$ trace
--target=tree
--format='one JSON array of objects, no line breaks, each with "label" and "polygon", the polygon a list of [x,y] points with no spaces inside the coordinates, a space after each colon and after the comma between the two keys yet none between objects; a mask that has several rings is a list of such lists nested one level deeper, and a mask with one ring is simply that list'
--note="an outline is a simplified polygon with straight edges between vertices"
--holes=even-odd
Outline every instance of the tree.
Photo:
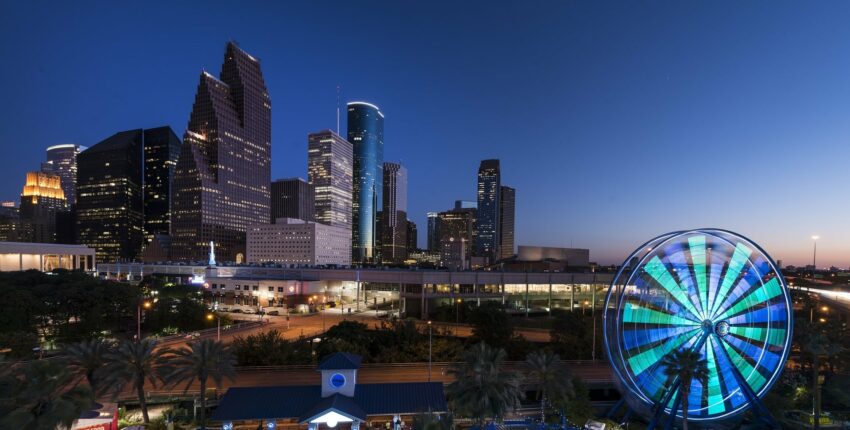
[{"label": "tree", "polygon": [[518,406],[523,394],[519,387],[519,381],[511,374],[502,369],[506,356],[504,349],[494,349],[482,342],[463,352],[460,363],[454,363],[449,367],[448,372],[455,380],[447,386],[447,393],[456,412],[473,419],[482,428],[487,418],[498,420],[504,415]]},{"label": "tree", "polygon": [[185,382],[186,386],[184,390],[185,392],[195,379],[200,383],[200,396],[201,406],[200,417],[201,429],[205,430],[206,404],[206,386],[208,378],[212,378],[215,383],[220,386],[224,378],[235,380],[235,373],[236,358],[230,348],[221,342],[214,341],[210,339],[204,339],[177,350],[170,359],[167,368],[169,369],[165,374],[165,380],[169,383],[175,385]]},{"label": "tree", "polygon": [[669,377],[679,379],[679,389],[682,403],[683,429],[688,430],[687,414],[689,406],[688,401],[692,381],[695,379],[700,381],[704,386],[708,378],[708,367],[707,360],[703,358],[700,352],[684,349],[678,349],[662,357],[662,365],[665,366],[664,373]]},{"label": "tree", "polygon": [[79,374],[85,377],[94,397],[97,397],[101,392],[103,388],[101,384],[103,378],[102,373],[103,366],[106,364],[106,356],[110,351],[113,346],[111,342],[100,339],[93,339],[70,345],[66,350],[69,366]]},{"label": "tree", "polygon": [[150,423],[145,396],[144,386],[146,381],[150,382],[152,386],[156,387],[157,381],[162,378],[163,367],[168,349],[156,349],[156,341],[149,339],[144,339],[140,341],[124,341],[113,351],[105,355],[107,362],[104,371],[107,376],[107,381],[116,388],[115,393],[116,397],[122,391],[127,384],[131,384],[136,391],[145,423]]},{"label": "tree", "polygon": [[22,369],[4,372],[0,377],[0,428],[9,429],[34,430],[68,428],[80,417],[82,413],[91,407],[93,402],[91,391],[86,387],[73,384],[75,375],[67,369],[64,363],[58,361],[36,360],[22,365]]},{"label": "tree", "polygon": [[469,316],[467,320],[472,326],[472,341],[483,342],[495,348],[507,348],[514,335],[513,325],[508,315],[501,304],[493,302],[484,302],[480,306],[470,308]]},{"label": "tree", "polygon": [[567,398],[572,392],[572,388],[571,377],[566,369],[562,364],[558,355],[549,350],[539,350],[529,354],[526,359],[526,364],[529,368],[528,377],[528,381],[536,388],[538,398],[540,401],[541,423],[545,423],[545,407],[548,402],[560,401]]}]

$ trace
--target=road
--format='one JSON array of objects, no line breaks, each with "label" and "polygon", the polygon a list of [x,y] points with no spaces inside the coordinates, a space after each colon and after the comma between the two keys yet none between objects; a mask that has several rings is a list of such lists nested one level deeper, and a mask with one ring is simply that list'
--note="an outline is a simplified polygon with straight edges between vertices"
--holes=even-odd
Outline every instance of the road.
[{"label": "road", "polygon": [[[379,328],[384,319],[380,319],[373,314],[361,313],[346,315],[326,311],[320,314],[306,315],[292,315],[287,322],[286,316],[273,316],[265,315],[261,318],[257,315],[236,314],[228,313],[231,318],[239,318],[245,321],[262,321],[264,323],[241,329],[225,329],[221,331],[221,340],[226,343],[230,342],[237,336],[246,336],[275,329],[286,339],[296,339],[303,336],[310,337],[319,336],[334,325],[347,320],[360,322],[372,328]],[[433,323],[433,331],[435,335],[449,335],[461,337],[470,337],[472,333],[472,327],[465,324]],[[542,329],[519,328],[514,331],[529,341],[543,343],[551,340],[549,331]],[[177,348],[185,345],[193,339],[181,338],[172,338],[161,342],[162,346]],[[198,339],[209,338],[214,339],[218,336],[216,329],[210,329],[200,332]],[[418,327],[423,331],[427,329],[427,322],[417,322]]]}]

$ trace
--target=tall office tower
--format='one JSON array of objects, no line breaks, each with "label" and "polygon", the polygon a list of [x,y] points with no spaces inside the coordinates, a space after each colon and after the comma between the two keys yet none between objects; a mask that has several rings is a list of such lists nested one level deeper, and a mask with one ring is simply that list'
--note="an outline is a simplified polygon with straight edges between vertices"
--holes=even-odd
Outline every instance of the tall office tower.
[{"label": "tall office tower", "polygon": [[19,207],[15,201],[2,201],[0,204],[0,242],[12,242],[19,241],[19,230],[20,226],[19,221]]},{"label": "tall office tower", "polygon": [[136,129],[117,133],[80,153],[77,159],[77,202],[76,215],[78,243],[94,248],[97,261],[106,262],[135,259],[141,249],[143,242],[143,209],[143,129]]},{"label": "tall office tower", "polygon": [[61,178],[61,184],[68,206],[73,205],[76,201],[76,188],[77,158],[78,154],[86,149],[86,147],[73,144],[61,144],[48,147],[46,151],[46,162],[42,163],[41,168],[42,172],[56,175]]},{"label": "tall office tower", "polygon": [[427,212],[427,250],[431,252],[439,252],[439,243],[440,239],[439,234],[439,213],[435,212]]},{"label": "tall office tower", "polygon": [[315,221],[315,195],[314,186],[301,178],[290,178],[288,179],[280,179],[271,183],[271,223],[275,223],[275,219],[282,218],[297,219],[305,221]]},{"label": "tall office tower", "polygon": [[382,202],[383,146],[384,116],[377,106],[363,102],[351,102],[347,104],[348,114],[348,141],[352,143],[354,148],[354,168],[353,172],[354,182],[353,203],[352,262],[375,262],[376,252],[378,207]]},{"label": "tall office tower", "polygon": [[499,255],[498,250],[500,226],[499,212],[500,208],[500,167],[498,158],[481,161],[478,173],[477,200],[477,227],[476,256],[487,258],[490,263],[494,262]]},{"label": "tall office tower", "polygon": [[500,226],[499,259],[511,258],[514,254],[515,234],[515,188],[507,186],[500,186]]},{"label": "tall office tower", "polygon": [[474,209],[457,209],[438,213],[439,223],[439,249],[441,256],[441,262],[443,266],[455,269],[466,267],[466,261],[469,256],[468,252],[470,245],[474,240],[473,231],[475,223],[475,213]]},{"label": "tall office tower", "polygon": [[352,229],[353,163],[353,146],[347,141],[336,133],[330,130],[325,130],[308,135],[308,182],[314,186],[315,192],[315,215],[316,221],[329,225]]},{"label": "tall office tower", "polygon": [[179,138],[169,126],[144,130],[144,221],[146,242],[152,240],[154,235],[170,235],[172,180],[180,152],[181,142]]},{"label": "tall office tower", "polygon": [[419,251],[418,244],[418,236],[417,225],[413,221],[409,220],[407,222],[407,249],[408,255],[415,252]]},{"label": "tall office tower", "polygon": [[21,230],[19,240],[25,242],[52,243],[56,242],[56,217],[58,213],[66,210],[66,200],[61,185],[61,178],[57,175],[39,172],[27,172],[26,181],[21,194],[19,213]]},{"label": "tall office tower", "polygon": [[408,180],[407,169],[398,163],[386,162],[383,165],[383,177],[381,231],[381,257],[384,262],[401,263],[407,258],[407,190]]},{"label": "tall office tower", "polygon": [[249,225],[268,223],[270,212],[271,104],[258,61],[231,41],[226,47],[224,60],[219,79],[206,72],[202,72],[180,155],[175,171],[172,190],[171,239],[171,258],[181,260],[204,260],[209,253],[209,242],[214,242],[216,255],[223,261],[244,261],[246,231]]}]

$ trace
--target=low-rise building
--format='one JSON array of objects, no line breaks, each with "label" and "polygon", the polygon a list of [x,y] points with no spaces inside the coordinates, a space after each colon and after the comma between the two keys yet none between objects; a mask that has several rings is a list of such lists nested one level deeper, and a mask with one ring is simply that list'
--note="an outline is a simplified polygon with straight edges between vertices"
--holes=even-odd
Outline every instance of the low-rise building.
[{"label": "low-rise building", "polygon": [[274,224],[259,224],[251,226],[247,232],[247,263],[258,263],[271,262],[290,265],[351,265],[351,231],[346,228],[290,218],[278,218]]},{"label": "low-rise building", "polygon": [[95,270],[95,250],[86,246],[78,245],[15,242],[0,242],[0,271],[12,271],[37,270],[48,272],[56,269],[79,270],[91,271]]}]

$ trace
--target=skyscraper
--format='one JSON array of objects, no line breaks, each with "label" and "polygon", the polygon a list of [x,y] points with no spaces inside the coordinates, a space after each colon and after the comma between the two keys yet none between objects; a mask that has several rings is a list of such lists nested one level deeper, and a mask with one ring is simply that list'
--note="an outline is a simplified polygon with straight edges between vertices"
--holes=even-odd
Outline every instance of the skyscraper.
[{"label": "skyscraper", "polygon": [[317,221],[329,225],[343,227],[351,230],[352,226],[353,166],[353,148],[351,144],[332,130],[325,130],[308,135],[308,182],[315,187],[315,217]]},{"label": "skyscraper", "polygon": [[403,262],[407,257],[407,186],[408,182],[407,169],[398,163],[386,162],[383,165],[383,177],[381,231],[381,257],[384,262],[392,262],[396,263]]},{"label": "skyscraper", "polygon": [[26,181],[21,194],[19,213],[21,226],[19,240],[25,242],[54,243],[56,239],[56,218],[58,213],[66,210],[66,199],[61,184],[61,178],[57,175],[40,172],[27,172]]},{"label": "skyscraper", "polygon": [[143,129],[136,129],[117,133],[82,152],[78,155],[77,188],[77,238],[79,243],[95,249],[97,261],[106,262],[135,259],[142,246],[143,240]]},{"label": "skyscraper", "polygon": [[515,196],[516,190],[508,186],[501,186],[500,191],[500,242],[499,247],[500,259],[510,258],[514,255],[515,233]]},{"label": "skyscraper", "polygon": [[490,159],[481,161],[478,173],[477,200],[477,226],[476,255],[487,258],[491,264],[499,255],[498,251],[500,226],[500,193],[501,189],[500,170],[500,164],[498,159]]},{"label": "skyscraper", "polygon": [[305,221],[315,221],[315,197],[314,186],[301,178],[289,178],[287,179],[280,179],[271,183],[271,223],[275,223],[276,219],[281,218],[299,219]]},{"label": "skyscraper", "polygon": [[439,246],[441,264],[446,267],[457,269],[467,267],[468,252],[470,245],[474,240],[473,233],[475,222],[475,209],[467,208],[463,208],[439,213],[439,235],[440,233]]},{"label": "skyscraper", "polygon": [[435,212],[427,212],[427,250],[431,252],[439,252],[439,243],[440,239],[439,232],[439,213]]},{"label": "skyscraper", "polygon": [[46,151],[46,162],[42,163],[42,172],[54,174],[61,178],[61,184],[68,206],[73,205],[76,201],[76,188],[77,158],[78,154],[86,149],[86,147],[73,144],[61,144],[48,147]]},{"label": "skyscraper", "polygon": [[180,151],[181,141],[169,126],[150,129],[146,129],[143,136],[144,142],[144,214],[145,236],[148,241],[155,235],[170,235],[170,215],[172,182],[174,171]]},{"label": "skyscraper", "polygon": [[0,241],[5,242],[10,242],[19,241],[20,227],[20,220],[19,207],[15,201],[2,201],[0,204]]},{"label": "skyscraper", "polygon": [[174,175],[172,202],[171,227],[172,235],[171,246],[172,258],[181,260],[204,259],[209,251],[209,242],[215,242],[217,256],[224,261],[244,261],[246,231],[249,225],[267,223],[270,213],[271,108],[271,104],[258,60],[231,42],[227,46],[219,80],[207,72],[202,72],[180,155]]},{"label": "skyscraper", "polygon": [[353,172],[354,182],[353,202],[352,261],[357,262],[374,262],[376,255],[377,216],[378,208],[382,201],[383,167],[383,130],[384,115],[377,106],[363,102],[351,102],[347,104],[348,114],[348,141],[352,143],[354,148],[354,168]]}]

